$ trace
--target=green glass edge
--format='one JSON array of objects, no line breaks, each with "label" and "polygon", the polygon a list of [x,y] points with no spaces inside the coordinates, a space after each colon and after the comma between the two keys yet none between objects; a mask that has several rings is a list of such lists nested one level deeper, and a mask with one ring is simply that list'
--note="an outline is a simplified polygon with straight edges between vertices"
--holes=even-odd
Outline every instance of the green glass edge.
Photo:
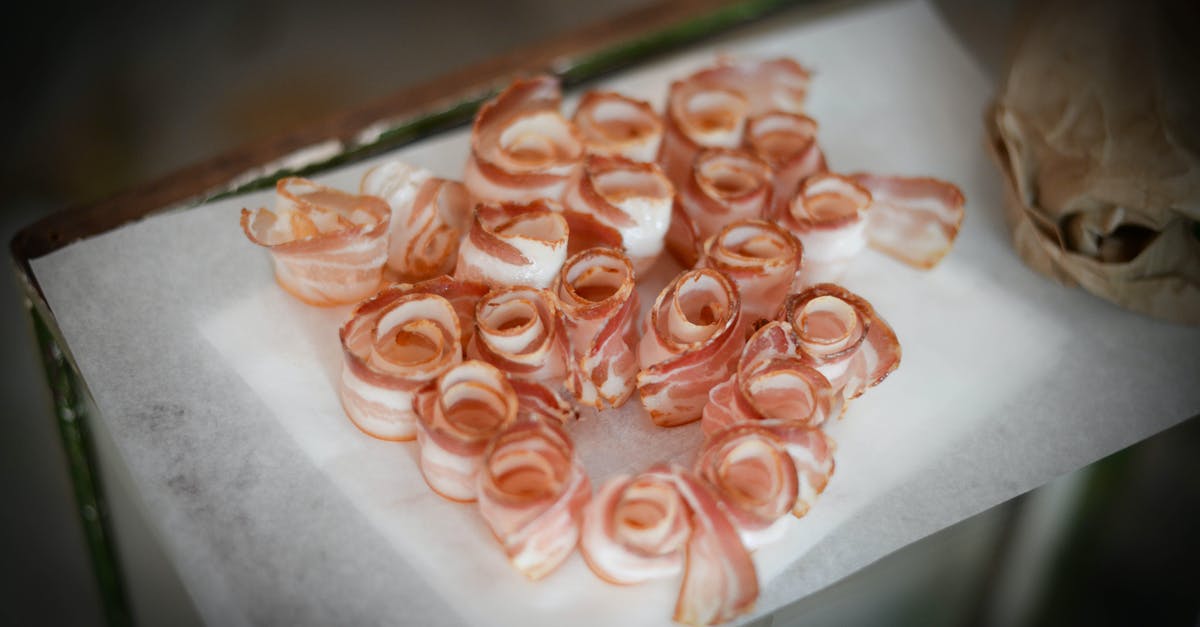
[{"label": "green glass edge", "polygon": [[[133,625],[133,620],[111,528],[110,517],[103,494],[93,441],[88,427],[90,396],[76,367],[62,348],[62,335],[42,301],[33,294],[26,301],[45,375],[51,391],[55,416],[90,560],[107,624],[117,627]],[[34,292],[26,281],[25,292]]]}]

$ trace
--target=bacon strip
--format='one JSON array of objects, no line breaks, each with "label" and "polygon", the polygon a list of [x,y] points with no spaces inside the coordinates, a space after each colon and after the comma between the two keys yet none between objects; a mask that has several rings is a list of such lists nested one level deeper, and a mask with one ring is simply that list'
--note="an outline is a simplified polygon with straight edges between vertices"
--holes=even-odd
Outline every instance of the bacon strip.
[{"label": "bacon strip", "polygon": [[788,519],[786,515],[795,507],[799,489],[799,481],[796,467],[783,442],[771,430],[755,424],[741,424],[722,431],[704,443],[694,471],[712,486],[731,521],[737,527],[743,544],[752,551],[781,537]]},{"label": "bacon strip", "polygon": [[956,238],[964,217],[964,198],[960,190],[949,182],[927,177],[910,178],[859,173],[850,176],[854,181],[870,191],[873,201],[869,214],[867,236],[872,247],[900,261],[920,269],[931,269],[948,253]]},{"label": "bacon strip", "polygon": [[484,452],[478,480],[478,502],[480,513],[504,548],[513,566],[531,580],[539,579],[555,570],[576,547],[584,507],[592,495],[590,482],[581,464],[577,461],[572,443],[566,433],[556,424],[539,420],[525,420],[515,424],[495,437]]},{"label": "bacon strip", "polygon": [[664,118],[664,137],[658,160],[668,177],[679,186],[683,184],[697,152],[705,147],[735,148],[741,146],[748,118],[774,111],[797,114],[802,112],[809,81],[809,72],[791,59],[780,58],[765,60],[741,60],[721,59],[715,66],[701,70],[686,78],[672,83]]},{"label": "bacon strip", "polygon": [[802,260],[802,246],[790,232],[776,224],[760,220],[747,219],[731,222],[706,242],[698,266],[717,269],[737,286],[742,301],[742,323],[749,328],[762,319],[774,319],[795,282]]},{"label": "bacon strip", "polygon": [[635,477],[619,476],[606,482],[585,509],[580,548],[590,568],[600,577],[611,582],[629,584],[673,576],[682,570],[684,574],[674,616],[675,621],[695,625],[706,625],[726,621],[751,610],[758,594],[757,576],[750,556],[712,491],[702,480],[681,467],[660,464]]},{"label": "bacon strip", "polygon": [[663,128],[662,121],[647,102],[613,92],[589,91],[583,95],[572,119],[584,143],[586,151],[591,154],[609,156],[619,156],[641,162],[650,162],[656,158],[662,140]]},{"label": "bacon strip", "polygon": [[360,184],[360,192],[382,198],[391,206],[391,230],[387,266],[402,281],[423,280],[452,272],[457,259],[459,242],[470,223],[472,208],[466,189],[461,183],[435,177],[430,171],[398,161],[389,161],[372,168],[365,173]]},{"label": "bacon strip", "polygon": [[566,337],[558,318],[557,308],[551,294],[541,289],[516,286],[494,289],[477,303],[475,312],[476,332],[467,349],[467,357],[488,362],[515,378],[545,381],[560,381],[566,373]]},{"label": "bacon strip", "polygon": [[583,154],[583,145],[576,128],[560,114],[561,91],[557,80],[549,76],[539,76],[515,81],[495,98],[482,106],[475,119],[471,136],[471,151],[464,176],[465,185],[476,202],[500,203],[505,202],[526,203],[541,199],[559,200],[567,183],[578,171]]},{"label": "bacon strip", "polygon": [[771,168],[763,161],[744,151],[725,149],[705,149],[696,156],[691,173],[680,185],[666,241],[669,252],[686,268],[695,265],[703,243],[732,220],[764,218],[771,207],[773,182]]},{"label": "bacon strip", "polygon": [[836,443],[821,428],[809,428],[796,422],[776,422],[765,424],[783,442],[796,470],[799,488],[796,503],[792,511],[793,516],[798,518],[806,515],[819,496],[826,488],[836,466],[833,456],[836,449]]},{"label": "bacon strip", "polygon": [[788,298],[781,318],[792,327],[800,351],[814,362],[817,368],[846,399],[856,398],[868,388],[878,384],[900,365],[901,349],[895,333],[865,299],[837,285],[826,283],[812,286]]},{"label": "bacon strip", "polygon": [[596,246],[622,249],[628,254],[636,272],[640,274],[648,270],[660,254],[671,217],[674,189],[657,165],[632,161],[621,157],[603,157],[591,156],[586,159],[582,175],[571,183],[563,199],[564,213],[571,230],[570,253],[574,253]]},{"label": "bacon strip", "polygon": [[[393,286],[359,305],[339,332],[344,354],[344,365],[340,390],[343,407],[351,421],[368,435],[385,440],[411,440],[416,436],[413,402],[415,394],[447,370],[462,361],[461,322],[453,304],[441,295],[430,293],[422,286]],[[442,283],[434,283],[433,288],[443,287]]]},{"label": "bacon strip", "polygon": [[635,350],[637,339],[635,321],[639,308],[639,300],[634,283],[634,271],[630,260],[616,249],[594,248],[573,255],[563,267],[557,285],[557,297],[560,304],[559,313],[571,347],[570,375],[567,379],[567,387],[580,403],[602,409],[602,401],[619,408],[630,397],[634,389],[639,368]]},{"label": "bacon strip", "polygon": [[805,259],[799,279],[800,286],[837,279],[866,244],[865,232],[867,221],[867,211],[872,202],[871,192],[850,179],[836,174],[822,173],[811,176],[802,183],[799,191],[790,204],[789,211],[780,216],[780,223],[791,230],[804,245]]},{"label": "bacon strip", "polygon": [[730,376],[743,346],[740,298],[734,285],[720,273],[711,269],[698,269],[682,273],[663,289],[645,318],[638,354],[640,368],[637,383],[642,402],[653,421],[660,426],[677,426],[700,418],[709,390]]},{"label": "bacon strip", "polygon": [[275,277],[279,285],[299,300],[312,305],[325,306],[354,303],[374,294],[380,287],[383,266],[387,258],[388,230],[391,211],[383,200],[370,196],[358,196],[323,186],[303,178],[292,177],[279,180],[276,186],[276,211],[261,208],[253,212],[244,208],[241,213],[241,227],[249,240],[270,250]]},{"label": "bacon strip", "polygon": [[827,171],[825,158],[816,140],[817,122],[808,116],[778,111],[772,111],[750,119],[746,126],[745,139],[746,147],[771,167],[774,173],[773,215],[785,212],[803,180],[814,174]]},{"label": "bacon strip", "polygon": [[464,502],[476,499],[477,475],[487,443],[514,422],[518,414],[518,401],[515,391],[503,373],[491,365],[478,361],[465,361],[444,372],[438,379],[436,385],[419,393],[414,403],[418,415],[417,433],[420,450],[420,469],[431,489],[447,499]]},{"label": "bacon strip", "polygon": [[542,200],[527,204],[482,205],[476,208],[474,223],[468,236],[461,244],[455,278],[496,286],[517,285],[541,288],[549,288],[566,258],[569,229],[557,205]]}]

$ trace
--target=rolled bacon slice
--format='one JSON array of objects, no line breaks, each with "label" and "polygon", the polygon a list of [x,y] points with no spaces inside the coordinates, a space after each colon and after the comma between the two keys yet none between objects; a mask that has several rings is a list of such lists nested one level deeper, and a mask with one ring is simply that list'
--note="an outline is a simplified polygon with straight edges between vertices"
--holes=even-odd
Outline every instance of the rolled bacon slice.
[{"label": "rolled bacon slice", "polygon": [[773,189],[772,171],[766,163],[745,151],[725,149],[705,149],[697,155],[690,174],[679,188],[666,241],[669,252],[685,267],[695,266],[702,244],[727,224],[736,220],[765,218],[771,206]]},{"label": "rolled bacon slice", "polygon": [[475,312],[476,332],[467,349],[468,358],[489,362],[512,377],[542,381],[561,381],[567,371],[567,339],[558,317],[558,311],[551,293],[540,289],[518,286],[493,289],[477,303]]},{"label": "rolled bacon slice", "polygon": [[786,515],[794,510],[799,490],[799,480],[795,465],[783,441],[771,430],[755,424],[740,424],[724,430],[705,442],[695,466],[695,472],[712,486],[730,519],[737,528],[744,546],[751,550],[777,540],[785,530],[788,519]]},{"label": "rolled bacon slice", "polygon": [[583,144],[574,126],[560,114],[561,91],[557,80],[549,76],[540,76],[516,81],[495,98],[482,106],[475,119],[471,136],[471,150],[463,181],[476,202],[495,203],[526,203],[541,199],[558,200],[563,194],[566,184],[579,169],[584,152]]},{"label": "rolled bacon slice", "polygon": [[615,92],[589,91],[583,95],[572,119],[588,153],[606,156],[619,156],[641,162],[652,162],[657,157],[663,134],[663,123],[648,103]]},{"label": "rolled bacon slice", "polygon": [[476,208],[474,222],[467,237],[461,244],[455,274],[455,278],[496,286],[519,285],[540,288],[550,287],[566,258],[569,232],[567,224],[556,205],[542,200],[527,204],[482,205]]},{"label": "rolled bacon slice", "polygon": [[805,260],[798,280],[801,286],[838,279],[866,244],[867,209],[872,205],[872,193],[850,179],[837,174],[819,173],[806,179],[793,199],[787,212],[780,216],[780,223],[792,231],[804,246]]},{"label": "rolled bacon slice", "polygon": [[837,285],[826,283],[812,286],[790,297],[785,304],[781,319],[792,327],[800,351],[814,362],[815,366],[846,399],[856,398],[868,388],[878,384],[900,365],[901,349],[895,333],[865,299]]},{"label": "rolled bacon slice", "polygon": [[658,426],[677,426],[699,419],[710,389],[729,378],[735,366],[744,342],[741,327],[741,302],[735,286],[719,272],[705,268],[681,273],[661,291],[654,305],[647,313],[638,350],[639,370],[637,384],[643,405]]},{"label": "rolled bacon slice", "polygon": [[583,510],[591,495],[591,486],[585,471],[576,458],[573,445],[565,432],[554,423],[541,420],[522,420],[495,436],[484,452],[478,478],[478,504],[480,513],[504,548],[512,565],[530,580],[540,579],[554,570],[567,558],[577,545]]},{"label": "rolled bacon slice", "polygon": [[841,410],[841,404],[828,379],[798,350],[798,343],[787,323],[772,321],[763,326],[747,341],[740,357],[735,375],[709,391],[708,401],[703,410],[702,429],[709,437],[738,424],[770,421],[794,423],[807,428],[819,427]]},{"label": "rolled bacon slice", "polygon": [[462,236],[470,225],[472,206],[465,187],[461,183],[435,177],[430,171],[398,161],[389,161],[367,170],[360,184],[360,192],[383,198],[391,208],[391,228],[387,267],[401,281],[414,281],[426,279],[453,272]]},{"label": "rolled bacon slice", "polygon": [[355,195],[319,185],[302,177],[281,178],[277,183],[275,209],[241,210],[241,226],[249,240],[270,250],[276,282],[296,298],[311,305],[326,306],[355,303],[375,293],[380,287],[388,246],[388,233],[391,211],[384,201],[376,197]]},{"label": "rolled bacon slice", "polygon": [[683,570],[683,579],[673,619],[684,624],[705,625],[727,621],[751,610],[758,594],[758,583],[754,565],[735,528],[726,516],[711,488],[695,475],[679,466],[659,464],[634,477],[618,476],[606,482],[585,509],[580,548],[587,564],[600,577],[613,583],[630,584],[674,576]]},{"label": "rolled bacon slice", "polygon": [[360,304],[340,330],[344,361],[340,392],[343,407],[351,421],[368,435],[385,440],[412,440],[416,435],[414,400],[416,394],[449,369],[462,361],[461,321],[453,303],[438,292],[454,297],[453,291],[467,291],[467,287],[452,288],[444,282],[436,282],[428,286],[395,286]]},{"label": "rolled bacon slice", "polygon": [[736,285],[742,301],[742,323],[749,329],[759,320],[775,318],[795,281],[802,262],[802,246],[791,233],[777,224],[755,219],[744,219],[728,224],[706,242],[698,266],[717,269]]},{"label": "rolled bacon slice", "polygon": [[414,403],[418,415],[417,433],[420,450],[420,469],[429,486],[440,495],[453,501],[468,502],[476,499],[477,476],[485,449],[493,438],[514,423],[518,415],[518,398],[504,373],[484,362],[470,360],[456,365],[443,373],[434,386],[419,393]]},{"label": "rolled bacon slice", "polygon": [[570,228],[570,252],[575,253],[597,245],[625,250],[638,274],[644,273],[658,257],[662,250],[666,233],[671,221],[671,212],[675,194],[674,187],[655,164],[637,162],[621,157],[605,157],[591,156],[586,159],[582,175],[573,181],[563,198],[564,214]]},{"label": "rolled bacon slice", "polygon": [[861,173],[850,176],[854,181],[868,190],[873,198],[867,226],[867,237],[871,247],[911,266],[922,269],[931,269],[948,253],[956,238],[964,217],[964,198],[960,190],[951,183],[933,178],[884,176]]},{"label": "rolled bacon slice", "polygon": [[658,160],[667,175],[678,186],[682,186],[697,152],[706,147],[736,148],[742,145],[748,119],[773,111],[798,114],[802,112],[809,84],[809,72],[791,59],[782,58],[762,60],[722,58],[715,66],[701,70],[682,80],[673,82],[670,88],[664,119],[664,137]]},{"label": "rolled bacon slice", "polygon": [[639,300],[634,283],[634,269],[629,259],[619,251],[608,248],[593,248],[574,255],[563,266],[556,288],[560,317],[571,347],[570,373],[567,379],[567,387],[580,403],[602,409],[602,402],[618,408],[631,396],[635,388],[639,368],[636,353],[637,338],[635,324],[639,309]]},{"label": "rolled bacon slice", "polygon": [[802,181],[814,174],[827,171],[825,158],[816,140],[817,122],[808,116],[780,111],[772,111],[749,119],[745,134],[745,144],[750,151],[769,165],[774,172],[773,215],[787,211],[788,205],[797,192]]}]

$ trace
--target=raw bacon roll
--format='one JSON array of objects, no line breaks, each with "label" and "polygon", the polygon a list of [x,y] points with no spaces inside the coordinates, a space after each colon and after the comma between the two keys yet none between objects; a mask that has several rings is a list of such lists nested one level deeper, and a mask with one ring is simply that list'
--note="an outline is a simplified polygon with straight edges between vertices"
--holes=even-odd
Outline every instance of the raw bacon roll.
[{"label": "raw bacon roll", "polygon": [[790,232],[776,224],[756,219],[747,219],[730,223],[705,243],[699,266],[717,269],[736,285],[742,301],[742,323],[749,329],[759,320],[775,318],[792,287],[802,263],[802,246]]},{"label": "raw bacon roll", "polygon": [[402,281],[422,280],[453,272],[460,241],[470,223],[472,206],[465,188],[461,183],[435,177],[430,171],[398,161],[389,161],[367,170],[360,184],[361,193],[383,198],[391,207],[391,231],[387,267]]},{"label": "raw bacon roll", "polygon": [[541,288],[549,288],[566,258],[569,230],[557,204],[542,201],[525,204],[482,205],[476,208],[475,219],[467,237],[461,244],[455,275],[458,279],[482,283],[492,286],[518,285]]},{"label": "raw bacon roll", "polygon": [[788,298],[781,318],[792,327],[800,351],[814,362],[815,366],[846,399],[856,398],[868,388],[878,384],[900,364],[901,350],[895,333],[865,299],[837,285],[826,283],[812,286]]},{"label": "raw bacon roll", "polygon": [[603,402],[618,408],[629,398],[635,388],[639,368],[636,353],[637,340],[635,322],[639,309],[639,299],[635,289],[633,266],[627,257],[617,250],[604,248],[593,248],[574,255],[564,265],[557,283],[557,297],[560,304],[559,313],[571,347],[570,373],[566,381],[568,388],[580,403],[600,409]]},{"label": "raw bacon roll", "polygon": [[[437,293],[431,293],[423,286],[395,286],[360,304],[340,330],[344,361],[340,393],[343,406],[350,420],[368,435],[385,440],[411,440],[416,436],[413,402],[416,393],[450,368],[462,361],[461,321],[453,303]],[[453,296],[451,286],[435,282],[431,288],[447,287],[442,293]]]},{"label": "raw bacon roll", "polygon": [[802,183],[800,189],[791,202],[787,212],[780,216],[780,223],[790,229],[804,246],[805,260],[799,279],[801,286],[837,279],[866,244],[867,211],[872,202],[871,193],[850,179],[836,174],[822,173],[811,176]]},{"label": "raw bacon roll", "polygon": [[420,450],[420,469],[429,486],[439,495],[455,501],[468,502],[476,499],[477,475],[485,449],[492,438],[515,422],[518,414],[518,397],[503,372],[481,361],[465,361],[448,370],[439,377],[435,386],[420,392],[414,403],[418,415],[417,433]]},{"label": "raw bacon roll", "polygon": [[830,417],[840,412],[841,406],[828,379],[798,351],[798,343],[787,324],[775,321],[762,326],[747,342],[742,352],[735,375],[711,389],[703,413],[701,428],[708,437],[737,424],[770,421],[793,423],[809,428],[819,427]]},{"label": "raw bacon roll", "polygon": [[581,464],[577,461],[572,443],[566,433],[554,423],[538,420],[524,420],[516,423],[495,437],[484,452],[478,478],[478,505],[481,514],[505,550],[512,565],[530,580],[540,579],[558,567],[577,546],[583,510],[591,495],[590,482]]},{"label": "raw bacon roll", "polygon": [[580,547],[587,564],[598,576],[613,583],[631,584],[684,574],[673,620],[692,625],[706,625],[727,621],[750,610],[758,594],[757,576],[749,554],[711,489],[701,479],[681,467],[659,464],[636,476],[618,476],[606,481],[585,509]]},{"label": "raw bacon roll", "polygon": [[547,75],[516,81],[495,98],[482,106],[475,119],[471,137],[471,150],[463,181],[476,202],[499,203],[508,202],[525,203],[540,199],[558,200],[562,195],[566,184],[579,168],[585,150],[574,126],[560,114],[561,92],[557,80]]},{"label": "raw bacon roll", "polygon": [[383,266],[387,258],[388,232],[391,212],[384,200],[371,196],[358,196],[320,185],[303,178],[291,177],[279,180],[276,186],[275,212],[262,207],[254,212],[242,209],[241,226],[247,237],[254,243],[268,248],[271,254],[276,281],[288,292],[305,303],[321,306],[355,303],[375,293],[380,287]]},{"label": "raw bacon roll", "polygon": [[827,485],[835,470],[834,454],[836,447],[835,442],[821,428],[809,428],[796,422],[779,422],[769,425],[770,430],[782,441],[794,465],[798,482],[798,495],[791,513],[797,518],[805,516]]},{"label": "raw bacon roll", "polygon": [[868,218],[867,237],[871,247],[911,266],[923,269],[931,269],[949,252],[959,231],[964,215],[964,198],[960,190],[952,184],[938,179],[922,177],[916,178],[885,176],[861,173],[850,176],[854,181],[868,190],[873,199]]},{"label": "raw bacon roll", "polygon": [[467,349],[467,357],[488,362],[515,378],[545,381],[561,381],[566,371],[567,348],[565,335],[558,318],[558,312],[552,295],[546,290],[517,286],[494,289],[477,303],[475,312],[476,332]]},{"label": "raw bacon roll", "polygon": [[751,550],[776,540],[782,535],[799,493],[799,480],[795,465],[782,440],[769,429],[753,424],[741,424],[722,431],[705,442],[696,464],[695,473],[711,485],[739,533],[743,544]]},{"label": "raw bacon roll", "polygon": [[771,206],[773,181],[771,169],[767,164],[745,151],[725,149],[705,149],[697,155],[691,171],[679,187],[666,240],[668,249],[684,267],[692,267],[697,260],[703,243],[730,222],[741,219],[765,218]]},{"label": "raw bacon roll", "polygon": [[589,91],[583,95],[572,119],[584,144],[586,152],[597,155],[618,156],[641,162],[652,162],[658,154],[663,132],[662,121],[648,103],[613,92]]},{"label": "raw bacon roll", "polygon": [[741,328],[741,302],[735,286],[720,273],[711,269],[699,269],[681,273],[661,291],[653,307],[647,313],[638,350],[639,370],[637,384],[643,405],[658,426],[677,426],[700,418],[709,390],[730,377],[744,343]]},{"label": "raw bacon roll", "polygon": [[570,227],[570,252],[575,253],[598,245],[624,250],[633,263],[636,272],[644,273],[660,255],[671,219],[672,206],[675,194],[673,186],[656,164],[635,162],[622,157],[605,157],[591,156],[586,159],[582,175],[571,183],[563,199],[564,215]]},{"label": "raw bacon roll", "polygon": [[769,165],[774,172],[773,215],[786,211],[789,202],[794,196],[803,180],[810,176],[827,170],[825,158],[816,140],[817,122],[808,116],[780,111],[773,111],[751,118],[747,124],[745,135],[745,144],[750,151]]},{"label": "raw bacon roll", "polygon": [[801,114],[808,89],[809,73],[793,60],[784,58],[764,60],[740,60],[722,59],[715,66],[701,70],[686,78],[671,84],[664,116],[664,136],[658,159],[668,177],[678,185],[682,186],[697,152],[706,147],[736,148],[742,145],[748,119],[773,111]]}]

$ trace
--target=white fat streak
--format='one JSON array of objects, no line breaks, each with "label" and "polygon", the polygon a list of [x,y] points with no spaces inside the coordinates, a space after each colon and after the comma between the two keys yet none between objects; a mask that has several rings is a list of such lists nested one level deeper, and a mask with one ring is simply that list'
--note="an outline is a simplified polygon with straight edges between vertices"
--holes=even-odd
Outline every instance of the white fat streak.
[{"label": "white fat streak", "polygon": [[420,436],[420,467],[427,481],[440,493],[451,498],[462,500],[471,500],[476,498],[477,477],[481,464],[480,456],[463,456],[452,453],[444,449],[431,437],[425,431],[424,425],[418,421],[417,425]]},{"label": "white fat streak", "polygon": [[655,257],[663,250],[664,238],[670,223],[672,198],[631,197],[614,204],[635,221],[635,226],[620,228],[623,246],[630,257]]}]

